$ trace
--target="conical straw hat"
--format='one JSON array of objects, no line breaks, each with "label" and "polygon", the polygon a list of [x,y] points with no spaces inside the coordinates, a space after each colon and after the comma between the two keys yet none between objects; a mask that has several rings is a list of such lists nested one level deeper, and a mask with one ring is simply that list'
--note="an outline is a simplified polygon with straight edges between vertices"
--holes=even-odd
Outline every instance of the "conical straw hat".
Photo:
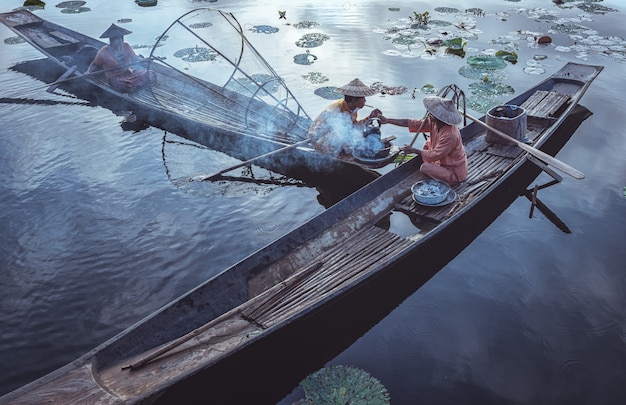
[{"label": "conical straw hat", "polygon": [[122,37],[125,35],[131,34],[132,32],[116,25],[115,24],[111,24],[111,26],[99,37],[102,38],[107,38]]},{"label": "conical straw hat", "polygon": [[349,83],[343,86],[336,89],[336,92],[346,95],[356,97],[364,97],[373,95],[379,92],[373,89],[365,84],[357,78]]},{"label": "conical straw hat", "polygon": [[447,124],[452,125],[456,125],[462,122],[462,115],[457,109],[453,100],[435,96],[428,96],[423,99],[423,103],[428,112],[432,114],[435,117]]}]

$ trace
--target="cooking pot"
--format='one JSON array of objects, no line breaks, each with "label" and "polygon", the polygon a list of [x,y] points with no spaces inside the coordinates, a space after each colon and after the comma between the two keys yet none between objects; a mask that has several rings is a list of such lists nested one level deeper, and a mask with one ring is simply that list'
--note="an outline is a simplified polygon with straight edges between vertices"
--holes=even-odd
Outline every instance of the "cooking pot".
[{"label": "cooking pot", "polygon": [[363,131],[363,137],[367,137],[372,135],[377,136],[380,140],[381,134],[381,122],[380,118],[374,117],[376,118],[368,118],[365,124],[365,127]]}]

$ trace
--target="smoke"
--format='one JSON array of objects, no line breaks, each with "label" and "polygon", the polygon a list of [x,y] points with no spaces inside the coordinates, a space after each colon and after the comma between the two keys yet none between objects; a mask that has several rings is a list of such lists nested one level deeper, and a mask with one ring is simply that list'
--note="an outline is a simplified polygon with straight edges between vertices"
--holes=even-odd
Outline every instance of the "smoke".
[{"label": "smoke", "polygon": [[384,143],[381,140],[379,135],[371,134],[367,136],[359,138],[353,147],[353,154],[357,156],[367,158],[375,158],[378,152],[385,147]]},{"label": "smoke", "polygon": [[337,156],[342,152],[347,153],[352,153],[355,148],[365,147],[363,133],[365,126],[362,124],[355,125],[352,121],[350,115],[345,113],[340,113],[336,111],[325,111],[321,117],[322,121],[314,130],[314,139],[320,139],[317,144],[322,152]]}]

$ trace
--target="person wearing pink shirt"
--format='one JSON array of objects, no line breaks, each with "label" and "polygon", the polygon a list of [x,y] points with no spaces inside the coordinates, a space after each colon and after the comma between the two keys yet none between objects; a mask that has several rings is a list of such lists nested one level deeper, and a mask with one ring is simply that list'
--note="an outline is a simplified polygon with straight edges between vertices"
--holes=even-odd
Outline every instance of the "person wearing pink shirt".
[{"label": "person wearing pink shirt", "polygon": [[135,53],[128,43],[124,42],[123,36],[132,32],[113,24],[99,37],[104,38],[109,38],[110,44],[102,46],[87,69],[87,73],[91,73],[95,72],[99,69],[103,70],[108,81],[112,88],[117,91],[123,93],[132,93],[137,89],[149,83],[149,72],[136,64],[142,60]]},{"label": "person wearing pink shirt", "polygon": [[453,100],[435,96],[424,97],[423,103],[428,113],[424,119],[398,119],[388,118],[382,115],[378,116],[382,124],[391,124],[408,128],[410,132],[429,132],[430,136],[421,150],[409,145],[403,145],[402,150],[406,153],[413,153],[421,156],[423,163],[420,168],[420,172],[434,179],[440,180],[452,185],[462,182],[467,178],[468,170],[467,157],[458,126],[462,121],[462,117]]}]

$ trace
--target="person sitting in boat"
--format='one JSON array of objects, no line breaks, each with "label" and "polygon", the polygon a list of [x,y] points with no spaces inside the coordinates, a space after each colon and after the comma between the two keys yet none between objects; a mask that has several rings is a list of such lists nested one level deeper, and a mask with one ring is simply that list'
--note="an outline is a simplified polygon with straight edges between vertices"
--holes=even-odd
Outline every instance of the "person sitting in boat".
[{"label": "person sitting in boat", "polygon": [[344,94],[343,98],[333,102],[317,116],[310,128],[308,134],[310,140],[315,149],[324,153],[331,153],[337,155],[342,152],[349,152],[354,141],[362,137],[362,131],[368,118],[373,118],[382,112],[376,108],[366,118],[358,119],[358,112],[365,104],[367,96],[374,95],[377,91],[366,85],[357,78],[349,83],[335,90],[339,93]]},{"label": "person sitting in boat", "polygon": [[440,180],[450,184],[460,183],[466,179],[468,172],[467,156],[462,141],[460,131],[457,126],[462,120],[462,115],[457,109],[453,100],[435,96],[429,96],[424,98],[423,102],[428,114],[423,120],[417,119],[399,119],[387,118],[382,115],[378,116],[382,124],[391,124],[408,128],[410,132],[430,132],[430,136],[421,150],[410,145],[404,145],[401,149],[406,153],[413,153],[421,156],[424,163],[420,166],[420,172],[434,179]]},{"label": "person sitting in boat", "polygon": [[92,73],[99,70],[103,70],[109,83],[114,90],[123,93],[132,93],[137,89],[149,83],[149,76],[148,72],[145,68],[138,66],[141,59],[135,53],[129,44],[124,41],[124,35],[128,35],[132,32],[114,24],[111,25],[99,38],[109,38],[109,44],[102,46],[87,69],[87,73]]}]

